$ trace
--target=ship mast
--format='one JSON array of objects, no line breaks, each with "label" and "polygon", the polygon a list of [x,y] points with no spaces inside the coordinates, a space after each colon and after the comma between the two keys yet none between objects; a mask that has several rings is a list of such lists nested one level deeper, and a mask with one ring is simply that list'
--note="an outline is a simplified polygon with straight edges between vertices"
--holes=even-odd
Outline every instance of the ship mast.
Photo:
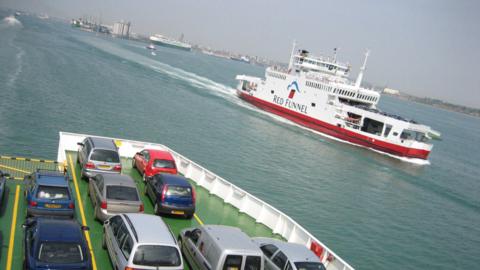
[{"label": "ship mast", "polygon": [[356,80],[355,84],[355,88],[358,90],[360,88],[363,77],[363,74],[366,68],[366,65],[368,57],[370,53],[370,52],[367,48],[366,54],[365,52],[365,57],[363,65],[360,69],[360,71]]},{"label": "ship mast", "polygon": [[292,49],[289,63],[288,68],[288,72],[290,73],[292,69],[293,66],[294,56],[296,44],[296,43],[295,39],[293,42],[293,46]]}]

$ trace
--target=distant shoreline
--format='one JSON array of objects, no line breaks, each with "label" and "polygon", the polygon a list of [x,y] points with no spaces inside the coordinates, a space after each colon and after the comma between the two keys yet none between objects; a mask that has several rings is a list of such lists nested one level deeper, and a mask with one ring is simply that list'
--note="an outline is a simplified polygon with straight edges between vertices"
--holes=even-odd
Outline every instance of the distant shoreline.
[{"label": "distant shoreline", "polygon": [[431,106],[437,108],[444,109],[450,111],[456,112],[480,118],[480,109],[473,108],[465,106],[449,103],[441,100],[425,97],[418,97],[403,93],[396,95],[394,94],[382,93],[382,95],[385,95],[398,98],[400,99],[414,102]]}]

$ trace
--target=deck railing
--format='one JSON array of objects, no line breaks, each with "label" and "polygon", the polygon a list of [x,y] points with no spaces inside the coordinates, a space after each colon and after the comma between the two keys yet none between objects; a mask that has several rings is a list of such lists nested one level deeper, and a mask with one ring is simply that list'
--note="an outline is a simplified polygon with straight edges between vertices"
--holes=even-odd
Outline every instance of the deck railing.
[{"label": "deck railing", "polygon": [[[282,212],[265,202],[233,184],[182,155],[163,145],[159,144],[123,139],[112,138],[119,148],[119,153],[121,157],[131,158],[138,152],[145,148],[167,150],[174,156],[178,169],[181,173],[223,200],[228,203],[239,209],[239,211],[248,215],[271,229],[275,233],[280,235],[284,238],[291,242],[303,244],[308,248],[312,249],[321,259],[328,270],[353,270],[353,268],[310,233],[291,218]],[[78,147],[77,143],[82,141],[86,137],[91,135],[62,132],[60,132],[60,136],[57,159],[58,163],[67,161],[65,151],[77,151]]]}]

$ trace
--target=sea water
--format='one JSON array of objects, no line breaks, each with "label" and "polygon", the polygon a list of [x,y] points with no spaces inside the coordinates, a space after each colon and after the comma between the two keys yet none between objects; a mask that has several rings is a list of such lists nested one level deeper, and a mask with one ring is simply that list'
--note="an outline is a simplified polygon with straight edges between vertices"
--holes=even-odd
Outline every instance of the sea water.
[{"label": "sea water", "polygon": [[11,13],[0,11],[0,24],[0,154],[55,159],[58,145],[58,131],[65,131],[156,142],[165,144],[261,198],[292,217],[356,269],[478,269],[480,264],[480,119],[383,96],[379,105],[383,110],[417,120],[442,132],[443,140],[435,142],[429,165],[413,164],[362,148],[339,142],[257,109],[235,96],[235,74],[263,76],[264,68],[192,52],[158,47],[155,56],[145,49],[146,44],[83,32],[61,21],[41,20],[32,16],[20,16],[17,24],[5,19]]}]

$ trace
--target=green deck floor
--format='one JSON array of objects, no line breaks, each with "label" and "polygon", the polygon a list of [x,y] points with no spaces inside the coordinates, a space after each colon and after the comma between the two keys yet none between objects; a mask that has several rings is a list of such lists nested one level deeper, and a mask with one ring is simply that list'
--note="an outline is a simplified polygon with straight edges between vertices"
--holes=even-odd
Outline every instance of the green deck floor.
[{"label": "green deck floor", "polygon": [[[23,181],[19,180],[26,174],[38,168],[47,168],[54,169],[58,167],[55,163],[6,158],[0,158],[0,170],[9,173],[17,179],[7,181],[7,189],[1,205],[0,214],[0,243],[2,248],[0,255],[0,269],[7,269],[7,263],[13,213],[16,187],[20,186],[12,262],[12,269],[21,269],[23,260],[23,230],[21,226],[25,220],[26,212],[26,203],[24,195]],[[241,213],[234,207],[225,203],[219,198],[198,186],[194,186],[197,192],[196,217],[205,224],[219,224],[235,226],[240,228],[250,236],[263,236],[270,237],[274,236],[269,228],[256,222],[250,217]],[[95,258],[97,269],[112,269],[107,252],[101,248],[101,244],[103,233],[101,223],[94,220],[92,204],[87,194],[88,183],[80,178],[80,168],[76,162],[76,152],[67,152],[68,169],[71,180],[71,188],[76,196],[73,173],[77,181],[80,195],[83,206],[87,225],[90,229],[89,233]],[[136,182],[142,197],[145,207],[145,213],[153,214],[153,207],[151,201],[143,194],[144,186],[139,173],[131,168],[131,159],[122,159],[122,173],[130,175]],[[173,232],[177,235],[182,228],[197,226],[200,224],[195,217],[190,220],[172,217],[163,217],[164,221],[170,226]],[[76,197],[76,218],[81,222],[79,201]],[[73,164],[74,168],[70,168],[70,159]]]}]

